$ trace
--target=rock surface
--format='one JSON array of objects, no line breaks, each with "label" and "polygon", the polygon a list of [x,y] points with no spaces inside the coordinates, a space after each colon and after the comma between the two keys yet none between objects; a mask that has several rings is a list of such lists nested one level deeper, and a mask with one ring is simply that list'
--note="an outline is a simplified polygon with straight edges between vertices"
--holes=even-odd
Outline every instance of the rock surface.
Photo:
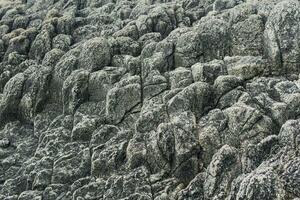
[{"label": "rock surface", "polygon": [[12,0],[0,5],[0,200],[300,200],[300,4],[298,0],[96,0],[26,0],[18,1]]}]

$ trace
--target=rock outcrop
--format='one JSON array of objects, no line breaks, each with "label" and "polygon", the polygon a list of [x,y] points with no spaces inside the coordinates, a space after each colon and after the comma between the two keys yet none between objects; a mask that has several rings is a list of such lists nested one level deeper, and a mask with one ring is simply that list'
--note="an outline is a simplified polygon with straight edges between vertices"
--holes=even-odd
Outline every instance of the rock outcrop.
[{"label": "rock outcrop", "polygon": [[12,0],[0,5],[0,200],[300,200],[300,4],[298,0],[96,0]]}]

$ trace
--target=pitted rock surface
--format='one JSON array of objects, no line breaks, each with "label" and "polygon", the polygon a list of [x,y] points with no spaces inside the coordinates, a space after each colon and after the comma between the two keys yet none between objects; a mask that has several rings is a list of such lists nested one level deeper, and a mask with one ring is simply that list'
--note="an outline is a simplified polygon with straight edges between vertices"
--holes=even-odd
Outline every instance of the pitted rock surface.
[{"label": "pitted rock surface", "polygon": [[300,2],[295,0],[66,0],[0,0],[0,200],[300,200]]}]

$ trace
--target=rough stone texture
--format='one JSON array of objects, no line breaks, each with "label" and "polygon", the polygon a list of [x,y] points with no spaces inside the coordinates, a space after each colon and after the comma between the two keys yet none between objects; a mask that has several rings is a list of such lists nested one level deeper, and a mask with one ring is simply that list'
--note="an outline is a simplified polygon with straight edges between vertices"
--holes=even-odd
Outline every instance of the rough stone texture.
[{"label": "rough stone texture", "polygon": [[279,3],[275,6],[271,12],[266,24],[265,33],[265,41],[267,54],[271,61],[274,66],[274,70],[276,74],[285,73],[299,72],[299,33],[300,11],[300,5],[298,1],[291,0],[287,0]]},{"label": "rough stone texture", "polygon": [[110,46],[109,45],[106,39],[102,38],[94,38],[82,44],[82,48],[78,60],[79,58],[79,67],[86,69],[90,71],[96,71],[110,64],[111,58]]},{"label": "rough stone texture", "polygon": [[0,6],[0,200],[300,200],[300,193],[300,4],[298,0],[90,0],[31,0],[12,1]]},{"label": "rough stone texture", "polygon": [[74,113],[81,103],[88,99],[88,85],[89,75],[88,71],[82,70],[77,70],[72,73],[64,82],[62,90],[63,97],[62,102],[63,100],[64,109],[64,113],[66,114],[70,114]]}]

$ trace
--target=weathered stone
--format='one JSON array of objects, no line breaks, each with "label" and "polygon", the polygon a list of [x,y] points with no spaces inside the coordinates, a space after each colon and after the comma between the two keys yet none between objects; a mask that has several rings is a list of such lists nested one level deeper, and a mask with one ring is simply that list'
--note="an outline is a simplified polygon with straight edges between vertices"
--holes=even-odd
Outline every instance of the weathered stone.
[{"label": "weathered stone", "polygon": [[23,85],[25,81],[24,73],[20,73],[16,75],[13,78],[8,81],[4,88],[0,108],[0,116],[1,120],[0,120],[2,123],[8,119],[13,117],[15,118],[18,111],[17,109],[22,95],[22,91]]},{"label": "weathered stone", "polygon": [[265,48],[269,59],[272,65],[271,73],[278,75],[279,74],[286,74],[299,71],[299,67],[297,63],[299,62],[299,36],[300,6],[298,1],[290,0],[284,0],[286,1],[279,2],[273,9],[269,15],[264,34],[265,40]]},{"label": "weathered stone", "polygon": [[263,18],[259,15],[250,15],[248,18],[233,25],[232,30],[233,37],[232,40],[232,54],[236,56],[259,56],[263,54],[264,30],[264,23]]},{"label": "weathered stone", "polygon": [[96,71],[101,69],[104,67],[109,65],[111,61],[111,52],[110,47],[106,39],[102,38],[95,38],[90,40],[89,40],[83,44],[82,49],[79,56],[79,66],[84,69],[91,71]]},{"label": "weathered stone", "polygon": [[40,66],[36,66],[35,69],[31,70],[27,70],[23,73],[29,73],[29,77],[27,79],[24,84],[23,91],[23,95],[21,99],[20,100],[19,111],[22,118],[28,121],[29,121],[34,118],[35,115],[39,112],[43,110],[44,106],[47,101],[49,97],[49,93],[48,89],[50,84],[51,76],[51,71],[49,68]]},{"label": "weathered stone", "polygon": [[[171,89],[179,88],[183,88],[188,86],[193,83],[191,71],[187,69],[179,67],[180,68],[176,68],[174,71],[170,72],[170,75]],[[199,80],[198,80],[194,82],[201,81]]]},{"label": "weathered stone", "polygon": [[18,200],[30,200],[28,199],[37,200],[42,200],[42,192],[34,191],[26,191],[22,193],[21,193],[19,197],[18,196]]},{"label": "weathered stone", "polygon": [[72,139],[75,141],[89,141],[93,132],[96,128],[97,123],[97,119],[84,116],[82,120],[73,127],[72,134]]},{"label": "weathered stone", "polygon": [[300,124],[299,125],[299,120],[289,120],[282,126],[280,132],[278,136],[279,136],[280,145],[285,146],[288,148],[291,148],[295,150],[299,149],[299,142],[300,137],[299,136],[299,132],[297,131]]},{"label": "weathered stone", "polygon": [[65,184],[68,183],[72,183],[76,180],[83,177],[88,176],[90,172],[90,165],[91,167],[90,158],[90,152],[88,148],[84,149],[77,148],[77,152],[76,149],[72,146],[78,146],[70,144],[71,148],[73,148],[71,152],[64,155],[54,162],[51,183],[61,183]]},{"label": "weathered stone", "polygon": [[53,0],[49,1],[21,0],[0,3],[0,200],[116,200],[257,200],[299,200],[300,89],[299,62],[299,2],[295,0],[146,0],[139,1],[117,0]]},{"label": "weathered stone", "polygon": [[160,94],[166,90],[167,90],[168,86],[167,79],[158,72],[153,70],[154,71],[151,71],[145,79],[146,80],[142,80],[143,84],[143,101],[147,99],[150,99]]},{"label": "weathered stone", "polygon": [[196,116],[201,116],[205,111],[211,100],[212,96],[212,92],[210,87],[207,83],[201,82],[197,82],[193,84],[192,84],[184,89],[172,98],[168,103],[168,108],[170,115],[171,113],[175,115],[176,115],[176,113],[187,111],[191,111],[195,113]]},{"label": "weathered stone", "polygon": [[245,175],[241,175],[240,180],[238,177],[237,182],[239,183],[234,183],[235,187],[237,188],[232,188],[232,193],[234,194],[230,194],[229,198],[232,199],[232,198],[237,199],[247,199],[260,198],[262,197],[268,199],[273,199],[275,198],[284,199],[283,194],[284,196],[284,193],[279,185],[280,184],[279,180],[278,175],[276,175],[272,169],[267,167],[261,167],[261,168],[254,171],[249,174]]},{"label": "weathered stone", "polygon": [[227,9],[229,9],[237,5],[240,1],[241,0],[217,0],[215,1],[214,1],[213,5],[213,9],[216,11],[221,11]]},{"label": "weathered stone", "polygon": [[41,61],[44,57],[47,52],[51,50],[52,46],[51,37],[50,33],[48,31],[44,31],[40,33],[39,33],[32,44],[30,50],[29,54],[30,58],[35,59],[39,61]]},{"label": "weathered stone", "polygon": [[287,191],[293,195],[298,196],[300,192],[299,189],[300,189],[299,182],[300,171],[299,170],[299,158],[294,160],[293,160],[286,164],[285,164],[284,168],[285,168],[281,178],[283,181],[284,186]]},{"label": "weathered stone", "polygon": [[64,82],[62,90],[63,97],[64,111],[67,114],[74,113],[81,103],[88,99],[88,88],[89,72],[84,70],[77,70],[72,73]]},{"label": "weathered stone", "polygon": [[88,87],[90,98],[89,96],[90,101],[105,101],[107,93],[112,86],[110,81],[108,72],[107,72],[103,70],[99,70],[101,71],[94,72],[90,74],[89,81],[89,87]]},{"label": "weathered stone", "polygon": [[42,65],[45,66],[53,67],[57,64],[60,59],[64,54],[65,53],[61,50],[57,49],[52,49],[52,50],[46,53],[44,58],[42,62]]},{"label": "weathered stone", "polygon": [[268,66],[266,65],[266,61],[264,60],[260,57],[251,57],[253,56],[242,57],[236,56],[238,57],[225,57],[224,61],[227,66],[228,74],[236,76],[246,80],[262,75],[268,71]]},{"label": "weathered stone", "polygon": [[111,145],[105,148],[104,149],[101,145],[95,148],[94,148],[92,157],[91,174],[96,177],[106,177],[110,175],[121,167],[124,162],[126,149],[127,147],[127,142],[123,142],[115,145]]},{"label": "weathered stone", "polygon": [[225,145],[214,155],[210,164],[209,165],[207,170],[203,190],[204,188],[204,194],[205,198],[223,198],[227,196],[228,190],[231,184],[232,180],[234,180],[240,172],[241,168],[239,165],[239,160],[236,149],[229,146]]},{"label": "weathered stone", "polygon": [[9,41],[9,44],[7,48],[6,55],[4,56],[8,57],[9,54],[13,52],[16,52],[20,54],[27,55],[29,50],[30,45],[30,41],[24,36],[19,36],[14,38]]},{"label": "weathered stone", "polygon": [[227,73],[227,69],[223,61],[219,60],[213,60],[213,61],[206,63],[198,63],[194,64],[191,68],[194,81],[196,82],[200,81],[205,82],[212,84],[213,84],[216,78],[221,75],[226,75]]},{"label": "weathered stone", "polygon": [[106,114],[109,120],[110,120],[114,123],[118,123],[123,120],[126,115],[132,111],[141,103],[141,88],[139,84],[128,84],[128,85],[121,87],[115,87],[110,90],[109,91],[106,98]]},{"label": "weathered stone", "polygon": [[63,51],[68,51],[71,45],[71,37],[67,35],[60,34],[58,35],[57,36],[53,38],[52,42],[53,48],[55,48],[59,49]]}]

